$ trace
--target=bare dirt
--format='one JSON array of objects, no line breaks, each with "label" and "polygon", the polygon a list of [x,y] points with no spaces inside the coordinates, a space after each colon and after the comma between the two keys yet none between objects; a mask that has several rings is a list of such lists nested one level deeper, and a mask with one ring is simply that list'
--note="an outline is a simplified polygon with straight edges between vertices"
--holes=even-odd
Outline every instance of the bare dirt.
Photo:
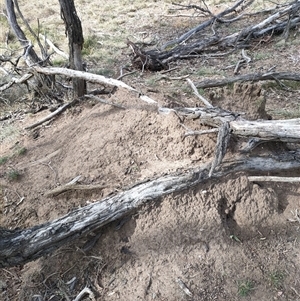
[{"label": "bare dirt", "polygon": [[[73,300],[86,285],[91,289],[98,300],[300,300],[300,263],[299,248],[300,228],[298,211],[300,207],[300,185],[281,183],[273,184],[266,182],[250,183],[246,173],[236,173],[219,180],[213,179],[186,191],[168,196],[146,204],[136,212],[66,246],[43,258],[19,267],[0,270],[0,300]],[[197,120],[182,120],[175,114],[160,114],[156,106],[145,103],[133,93],[120,89],[105,98],[127,108],[122,109],[93,101],[83,101],[54,120],[30,132],[23,129],[50,113],[46,110],[35,114],[14,113],[12,118],[0,122],[0,158],[8,157],[0,166],[0,226],[11,229],[31,227],[60,217],[74,209],[99,200],[143,180],[195,167],[212,160],[216,139],[216,134],[184,137],[185,129],[182,124],[191,129],[208,129]],[[214,105],[243,114],[250,119],[277,118],[295,113],[299,110],[298,89],[284,91],[279,87],[248,83],[227,88],[207,89],[204,94]],[[159,73],[139,72],[123,79],[127,83],[140,89],[157,101],[160,106],[203,106],[192,93],[184,79],[180,81],[170,79],[187,73],[196,82],[208,76],[196,74],[204,65],[211,72],[219,72],[232,58],[225,62],[215,59],[200,58],[175,64],[180,68],[168,78],[161,78]],[[247,73],[249,69],[270,68],[281,59],[280,70],[298,70],[297,63],[290,56],[296,56],[296,49],[289,45],[276,48],[274,44],[260,45],[260,51],[273,52],[272,57],[255,61],[240,72]],[[45,196],[47,191],[69,182],[80,174],[80,184],[103,184],[103,188],[91,191],[70,191],[51,198]],[[274,143],[269,147],[263,146],[259,149],[262,153],[282,148],[281,144]],[[157,2],[140,10],[140,14],[148,9],[157,15]],[[127,28],[141,32],[145,24],[137,28],[131,19]],[[176,31],[182,22],[176,21],[169,33]],[[118,60],[128,60],[128,53],[122,53]],[[115,62],[113,69],[117,72],[119,65]],[[7,113],[8,107],[3,104],[3,112]],[[17,178],[13,178],[13,170],[18,172]],[[86,246],[92,242],[93,246],[86,251]],[[226,76],[233,75],[230,69]],[[299,170],[292,176],[299,176]],[[90,300],[87,294],[84,300]]]}]

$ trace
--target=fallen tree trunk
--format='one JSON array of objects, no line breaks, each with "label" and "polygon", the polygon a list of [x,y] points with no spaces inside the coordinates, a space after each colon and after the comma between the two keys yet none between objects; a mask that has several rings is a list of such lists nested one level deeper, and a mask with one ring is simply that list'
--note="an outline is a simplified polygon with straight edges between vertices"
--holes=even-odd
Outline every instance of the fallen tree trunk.
[{"label": "fallen tree trunk", "polygon": [[[110,222],[129,214],[135,209],[145,203],[174,192],[178,192],[192,187],[210,178],[209,175],[211,164],[206,164],[197,169],[192,169],[188,172],[164,176],[150,181],[141,183],[134,186],[130,189],[114,196],[105,198],[97,202],[73,211],[62,217],[50,222],[27,229],[21,230],[12,230],[0,229],[0,267],[7,267],[22,264],[34,260],[55,250],[61,246],[105,225]],[[300,157],[293,154],[285,153],[276,157],[241,157],[237,160],[225,162],[217,167],[211,178],[220,178],[231,173],[252,171],[269,172],[276,171],[298,169],[300,168]]]}]

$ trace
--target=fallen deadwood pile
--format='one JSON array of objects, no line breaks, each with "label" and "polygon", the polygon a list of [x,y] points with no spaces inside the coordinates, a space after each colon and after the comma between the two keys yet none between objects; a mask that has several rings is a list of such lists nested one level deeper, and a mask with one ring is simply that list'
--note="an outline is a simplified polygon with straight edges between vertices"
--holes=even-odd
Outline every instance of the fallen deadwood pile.
[{"label": "fallen deadwood pile", "polygon": [[[250,47],[251,43],[260,44],[261,42],[270,41],[273,35],[283,33],[284,40],[288,37],[290,29],[297,27],[300,23],[300,1],[295,1],[288,3],[276,5],[273,9],[267,11],[268,15],[266,19],[261,19],[257,24],[251,25],[229,34],[224,34],[225,29],[221,28],[219,29],[218,25],[224,23],[231,24],[239,20],[247,18],[252,14],[239,13],[256,1],[245,1],[241,0],[236,2],[233,6],[215,16],[207,7],[194,6],[191,7],[205,13],[210,17],[210,19],[198,25],[180,36],[180,37],[166,43],[158,50],[143,50],[136,44],[130,41],[126,42],[133,52],[133,64],[142,70],[146,69],[157,71],[168,68],[169,63],[176,60],[194,58],[200,55],[212,56],[223,56],[238,49],[245,49]],[[259,11],[257,15],[265,16],[266,11]],[[227,50],[225,54],[223,50]],[[187,6],[187,9],[192,8]]]},{"label": "fallen deadwood pile", "polygon": [[250,173],[257,172],[268,175],[272,172],[291,171],[300,168],[300,153],[296,151],[288,151],[280,154],[264,156],[251,156],[241,154],[234,158],[223,162],[230,136],[245,137],[264,142],[276,139],[286,142],[300,142],[300,119],[277,121],[248,121],[243,119],[237,114],[210,106],[206,108],[197,108],[159,109],[163,113],[174,111],[185,118],[199,118],[201,123],[218,128],[218,138],[214,162],[191,168],[187,171],[164,176],[137,184],[131,188],[116,195],[107,197],[92,204],[73,211],[62,217],[50,222],[27,229],[19,230],[9,230],[0,228],[0,267],[8,267],[26,263],[54,251],[61,246],[71,242],[113,221],[130,214],[141,205],[175,192],[186,190],[207,180],[221,178],[231,173],[243,172]]},{"label": "fallen deadwood pile", "polygon": [[[268,154],[268,156],[249,156],[249,152],[260,143],[278,140],[285,143],[300,143],[300,119],[295,119],[279,121],[249,121],[236,114],[207,104],[207,108],[182,108],[168,109],[160,108],[161,112],[167,113],[172,111],[184,118],[199,119],[202,124],[214,127],[214,132],[218,132],[218,136],[214,160],[202,166],[190,168],[187,172],[164,176],[134,185],[132,188],[79,209],[75,210],[64,216],[53,221],[27,229],[11,230],[0,228],[0,267],[7,267],[25,263],[50,253],[61,246],[89,233],[112,221],[119,219],[131,213],[137,208],[147,202],[155,200],[168,194],[189,189],[209,179],[221,178],[231,173],[242,172],[258,172],[263,174],[300,169],[300,154],[296,151],[287,151],[279,155]],[[195,57],[204,52],[218,54],[228,47],[232,50],[247,47],[252,40],[267,34],[287,32],[299,24],[300,20],[298,15],[300,6],[299,0],[286,5],[279,5],[272,11],[272,15],[257,24],[230,35],[223,36],[216,32],[216,23],[225,22],[233,22],[247,16],[242,14],[236,15],[238,7],[246,7],[254,1],[238,1],[233,7],[216,16],[207,11],[211,16],[210,20],[189,31],[180,37],[165,44],[160,51],[143,51],[135,44],[128,40],[128,44],[132,49],[135,56],[134,61],[141,69],[160,70],[167,67],[168,63],[175,60]],[[119,86],[138,94],[140,98],[149,102],[155,102],[121,81],[110,79],[80,71],[60,68],[44,68],[40,66],[33,66],[29,72],[50,75],[59,74],[68,77],[83,78],[92,82],[103,82],[110,85]],[[248,144],[240,153],[231,160],[223,161],[231,135],[248,139]],[[241,78],[237,80],[288,79],[298,80],[299,74],[269,73],[261,75],[248,75],[249,79]],[[62,188],[49,192],[49,195],[59,193],[65,189],[87,188],[74,186]],[[214,33],[209,36],[205,33],[201,35],[202,31],[212,25]],[[198,83],[197,87],[208,87]],[[61,107],[58,113],[62,111],[66,107]],[[227,21],[223,18],[228,15]],[[38,126],[35,124],[28,128]],[[245,156],[242,152],[248,152]],[[43,119],[38,125],[45,121]]]}]

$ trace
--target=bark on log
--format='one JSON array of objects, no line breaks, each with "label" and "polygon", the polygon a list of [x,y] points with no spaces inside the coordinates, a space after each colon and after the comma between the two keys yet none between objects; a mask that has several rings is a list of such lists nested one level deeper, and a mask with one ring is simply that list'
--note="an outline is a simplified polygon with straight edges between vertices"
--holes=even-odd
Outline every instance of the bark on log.
[{"label": "bark on log", "polygon": [[[169,175],[135,185],[130,189],[87,206],[73,211],[66,215],[53,221],[27,229],[21,230],[9,230],[0,228],[0,268],[22,264],[34,260],[55,250],[61,246],[78,238],[110,222],[127,215],[135,209],[145,203],[174,192],[178,192],[189,188],[209,179],[209,171],[212,164],[206,164],[199,168],[191,170],[186,173]],[[300,168],[300,155],[285,153],[276,157],[242,157],[237,160],[225,162],[217,168],[211,178],[219,178],[229,174],[244,171],[256,171],[267,172],[296,169]]]},{"label": "bark on log", "polygon": [[272,141],[276,140],[284,142],[299,143],[300,141],[300,118],[284,120],[270,120],[250,121],[243,119],[240,115],[215,107],[213,108],[176,108],[172,109],[166,108],[160,108],[159,110],[165,113],[171,112],[173,111],[180,115],[190,119],[194,119],[199,118],[201,123],[207,125],[215,127],[219,127],[228,122],[231,134],[241,137],[258,138],[264,141]]}]

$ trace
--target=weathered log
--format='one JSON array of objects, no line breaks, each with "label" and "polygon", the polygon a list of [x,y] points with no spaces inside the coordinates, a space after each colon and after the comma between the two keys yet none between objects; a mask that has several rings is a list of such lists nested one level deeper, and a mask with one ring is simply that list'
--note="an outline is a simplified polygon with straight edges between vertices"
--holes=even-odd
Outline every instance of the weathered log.
[{"label": "weathered log", "polygon": [[300,118],[284,120],[268,120],[250,121],[246,120],[239,115],[232,112],[221,109],[217,107],[212,108],[175,108],[171,109],[167,108],[160,108],[159,110],[165,113],[173,111],[180,115],[190,119],[194,119],[199,118],[201,123],[207,125],[215,127],[220,127],[225,123],[229,123],[229,130],[231,134],[241,137],[252,138],[258,138],[263,141],[273,141],[275,140],[284,142],[299,143],[300,141]]},{"label": "weathered log", "polygon": [[256,137],[262,140],[267,141],[276,140],[284,142],[291,142],[300,143],[300,117],[295,119],[281,120],[272,120],[250,121],[244,120],[234,121],[230,122],[230,126],[232,133],[238,136],[243,137]]},{"label": "weathered log", "polygon": [[[206,164],[201,167],[196,169],[192,169],[185,173],[168,175],[152,180],[137,184],[131,188],[114,196],[107,197],[97,202],[75,210],[62,217],[50,222],[27,229],[21,230],[9,230],[0,228],[0,267],[7,267],[22,264],[34,260],[55,250],[66,243],[72,242],[76,239],[111,222],[131,213],[134,210],[141,205],[174,192],[178,192],[192,187],[208,179],[211,164]],[[216,168],[211,178],[219,178],[229,174],[244,171],[254,171],[267,172],[296,169],[300,168],[300,156],[295,154],[285,153],[275,157],[241,157],[236,160],[225,162]]]}]

